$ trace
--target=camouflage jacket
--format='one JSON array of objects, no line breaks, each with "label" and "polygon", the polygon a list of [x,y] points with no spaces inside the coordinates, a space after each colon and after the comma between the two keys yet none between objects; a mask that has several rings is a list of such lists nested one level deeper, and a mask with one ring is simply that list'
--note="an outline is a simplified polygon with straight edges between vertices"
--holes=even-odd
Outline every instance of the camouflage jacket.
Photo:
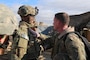
[{"label": "camouflage jacket", "polygon": [[[60,34],[56,34],[54,37],[50,37],[48,40],[49,42],[53,42],[49,45],[48,46],[52,45],[51,46],[53,47],[52,52],[52,56],[51,56],[53,60],[86,60],[86,55],[83,42],[82,43],[81,39],[78,37],[79,36],[74,33],[68,34],[65,38],[65,34],[67,34],[69,32],[73,32],[73,28],[71,31],[71,28],[68,28],[68,29]],[[50,38],[51,38],[51,39],[50,40]],[[51,40],[53,41],[50,41]]]},{"label": "camouflage jacket", "polygon": [[[33,35],[29,32],[28,28],[31,28],[35,26],[33,25],[32,27],[32,25],[27,23],[23,21],[21,21],[19,27],[17,31],[17,35],[20,37],[15,37],[14,41],[16,41],[17,42],[17,47],[19,48],[23,48],[24,50],[23,54],[27,55],[28,56],[30,57],[28,58],[33,58],[31,59],[36,58],[37,58],[39,54],[40,50],[40,48],[37,37],[33,37]],[[30,34],[29,35],[29,33],[30,33]],[[14,43],[16,44],[15,42]]]}]

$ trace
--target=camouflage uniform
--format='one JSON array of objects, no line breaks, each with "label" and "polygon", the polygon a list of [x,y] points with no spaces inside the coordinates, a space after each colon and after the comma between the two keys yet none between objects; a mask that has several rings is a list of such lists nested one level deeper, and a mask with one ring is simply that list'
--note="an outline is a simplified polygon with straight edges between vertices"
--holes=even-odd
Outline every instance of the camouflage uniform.
[{"label": "camouflage uniform", "polygon": [[[36,35],[32,35],[34,34],[29,31],[31,30],[35,32],[33,29],[36,28],[36,23],[31,24],[33,23],[29,23],[27,22],[22,20],[21,22],[20,20],[19,27],[16,33],[18,34],[16,36],[18,35],[18,37],[14,37],[16,39],[13,41],[17,42],[13,44],[17,44],[15,51],[17,51],[16,54],[18,58],[18,60],[31,60],[35,59],[35,60],[39,57],[40,53],[40,49],[39,40]],[[18,13],[21,17],[24,16],[25,16],[29,15],[34,16],[39,12],[36,11],[38,10],[32,7],[27,5],[24,5],[20,7],[18,11]]]},{"label": "camouflage uniform", "polygon": [[18,30],[18,35],[20,36],[19,39],[18,43],[19,53],[19,57],[20,59],[24,57],[24,56],[27,52],[28,44],[29,39],[28,34],[28,30],[26,29],[33,27],[31,25],[23,21],[21,23],[20,21],[20,26]]},{"label": "camouflage uniform", "polygon": [[[45,46],[46,49],[46,46],[49,46],[49,49],[51,45],[54,48],[52,49],[52,54],[51,57],[52,57],[52,60],[86,60],[86,54],[85,53],[84,45],[83,42],[81,40],[76,34],[72,33],[65,37],[65,34],[69,32],[72,32],[73,30],[68,29],[60,34],[58,33],[55,35],[56,36],[48,39],[47,39],[49,42],[53,42],[51,44],[50,43],[48,45],[44,42],[45,44],[43,46]],[[51,41],[53,39],[53,41]],[[54,39],[53,38],[54,38]],[[46,45],[46,46],[45,46]],[[48,47],[47,48],[48,48]]]}]

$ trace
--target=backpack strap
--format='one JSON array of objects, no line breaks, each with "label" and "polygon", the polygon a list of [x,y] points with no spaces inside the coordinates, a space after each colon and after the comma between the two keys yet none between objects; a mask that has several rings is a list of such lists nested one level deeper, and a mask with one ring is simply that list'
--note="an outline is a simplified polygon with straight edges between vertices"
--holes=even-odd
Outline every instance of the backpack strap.
[{"label": "backpack strap", "polygon": [[82,40],[83,42],[88,48],[90,51],[90,44],[88,40],[77,32],[75,32]]},{"label": "backpack strap", "polygon": [[74,32],[82,39],[82,43],[83,42],[85,46],[85,50],[87,55],[87,60],[90,60],[90,44],[88,40],[77,32]]}]

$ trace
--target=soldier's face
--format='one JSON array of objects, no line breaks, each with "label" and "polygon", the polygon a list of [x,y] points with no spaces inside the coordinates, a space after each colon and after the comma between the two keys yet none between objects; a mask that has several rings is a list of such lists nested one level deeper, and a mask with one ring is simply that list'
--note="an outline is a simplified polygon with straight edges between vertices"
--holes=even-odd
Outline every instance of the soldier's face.
[{"label": "soldier's face", "polygon": [[35,16],[34,16],[26,15],[28,16],[23,16],[22,19],[24,21],[31,24],[35,21]]},{"label": "soldier's face", "polygon": [[59,21],[55,18],[54,19],[54,23],[53,21],[54,29],[55,30],[57,30],[59,28],[58,23],[59,25]]},{"label": "soldier's face", "polygon": [[64,25],[61,21],[60,23],[60,19],[59,21],[58,19],[54,17],[54,23],[53,21],[54,29],[55,30],[60,32],[61,31],[62,31]]},{"label": "soldier's face", "polygon": [[31,22],[31,24],[35,22],[35,16],[28,16],[28,20],[30,24]]}]

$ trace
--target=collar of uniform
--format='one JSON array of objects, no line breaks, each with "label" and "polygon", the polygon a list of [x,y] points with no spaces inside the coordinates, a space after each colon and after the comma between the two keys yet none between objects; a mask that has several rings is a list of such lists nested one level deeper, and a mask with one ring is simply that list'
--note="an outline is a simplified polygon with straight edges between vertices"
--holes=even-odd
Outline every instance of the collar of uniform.
[{"label": "collar of uniform", "polygon": [[58,37],[59,39],[64,35],[70,32],[74,32],[74,27],[68,27],[68,28],[61,33],[60,33]]}]

